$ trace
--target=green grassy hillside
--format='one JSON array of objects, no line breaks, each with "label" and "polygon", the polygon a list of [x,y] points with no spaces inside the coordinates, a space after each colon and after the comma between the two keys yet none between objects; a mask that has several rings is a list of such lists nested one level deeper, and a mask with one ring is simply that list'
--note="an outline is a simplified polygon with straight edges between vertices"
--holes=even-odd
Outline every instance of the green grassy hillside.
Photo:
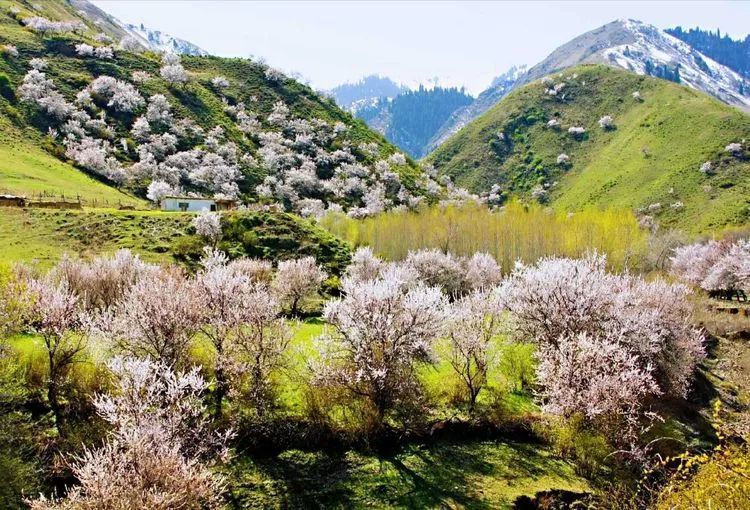
[{"label": "green grassy hillside", "polygon": [[[669,82],[597,65],[576,67],[551,77],[552,83],[538,81],[514,92],[435,151],[427,158],[439,171],[475,192],[487,192],[495,183],[500,186],[502,201],[513,195],[529,196],[537,185],[547,189],[547,193],[533,195],[562,210],[574,211],[587,205],[640,209],[659,203],[662,209],[648,211],[662,226],[700,232],[729,225],[742,225],[750,220],[750,161],[746,143],[742,155],[733,156],[724,150],[728,144],[750,139],[750,117],[704,94]],[[613,117],[615,129],[605,130],[598,125],[599,118],[607,115]],[[567,132],[570,126],[583,126],[587,133],[577,138]],[[713,173],[703,174],[699,169],[705,161],[712,161]],[[549,95],[545,90],[565,82],[557,95]],[[570,157],[568,164],[558,164],[557,159],[562,152]],[[551,119],[559,121],[559,129],[547,127]],[[637,90],[641,99],[632,96]]]},{"label": "green grassy hillside", "polygon": [[[87,257],[111,253],[122,248],[130,249],[149,261],[163,263],[176,262],[191,265],[202,256],[205,242],[197,236],[191,224],[195,214],[153,211],[83,210],[57,210],[2,208],[0,212],[0,262],[32,262],[47,269],[65,254]],[[218,247],[233,256],[249,256],[275,261],[311,255],[331,274],[339,274],[350,260],[350,245],[308,221],[287,213],[245,211],[222,215],[224,237]]]},{"label": "green grassy hillside", "polygon": [[[19,101],[18,89],[33,57],[44,57],[48,62],[45,74],[69,102],[73,102],[76,94],[96,77],[104,75],[133,83],[132,73],[140,70],[148,73],[154,78],[135,85],[145,98],[161,93],[167,98],[175,118],[192,120],[207,132],[215,126],[223,127],[227,142],[233,142],[241,154],[258,155],[258,140],[242,133],[226,109],[225,99],[229,104],[245,103],[263,123],[278,101],[283,101],[290,111],[290,116],[308,120],[319,119],[331,125],[341,121],[349,127],[344,139],[333,141],[329,151],[349,146],[361,162],[368,164],[397,152],[396,148],[364,124],[336,106],[332,100],[319,96],[309,87],[290,78],[274,79],[267,76],[268,65],[246,59],[210,57],[183,57],[182,64],[191,77],[186,85],[170,86],[159,76],[161,57],[153,52],[134,53],[115,49],[115,59],[81,58],[75,54],[75,45],[81,42],[102,46],[92,38],[103,30],[64,0],[49,0],[37,3],[22,1],[0,0],[0,49],[12,44],[17,49],[18,55],[5,51],[0,54],[0,190],[27,195],[47,190],[90,198],[117,200],[122,195],[103,186],[112,184],[92,174],[97,183],[86,177],[66,159],[61,139],[48,136],[49,128],[60,128],[35,106]],[[136,145],[130,132],[134,120],[140,113],[107,112],[107,121],[114,129],[108,140],[115,146],[114,156],[126,167],[138,160]],[[21,21],[38,15],[53,20],[76,20],[84,22],[88,28],[80,33],[41,35],[24,26]],[[238,184],[244,199],[254,199],[254,189],[266,175],[261,165],[241,163],[243,178]],[[412,160],[394,169],[401,175],[404,185],[413,190],[419,171]],[[128,182],[123,191],[145,197],[146,182]],[[219,90],[210,81],[217,76],[225,76],[230,86]],[[358,153],[358,147],[364,143],[374,143],[378,147],[376,153]],[[181,139],[179,150],[190,149]]]},{"label": "green grassy hillside", "polygon": [[19,129],[4,118],[0,118],[0,194],[26,195],[30,197],[40,194],[70,197],[80,197],[87,204],[91,204],[116,206],[122,204],[145,206],[145,201],[110,186],[60,160],[42,148],[42,137],[31,128]]}]

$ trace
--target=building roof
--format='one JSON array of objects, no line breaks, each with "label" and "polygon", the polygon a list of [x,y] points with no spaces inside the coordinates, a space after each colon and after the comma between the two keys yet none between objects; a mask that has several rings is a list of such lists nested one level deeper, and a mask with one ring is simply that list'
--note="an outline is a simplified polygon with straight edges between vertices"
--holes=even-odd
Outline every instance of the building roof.
[{"label": "building roof", "polygon": [[168,199],[189,200],[211,201],[219,203],[235,203],[238,201],[235,199],[222,198],[200,197],[176,196],[165,196],[162,200]]}]

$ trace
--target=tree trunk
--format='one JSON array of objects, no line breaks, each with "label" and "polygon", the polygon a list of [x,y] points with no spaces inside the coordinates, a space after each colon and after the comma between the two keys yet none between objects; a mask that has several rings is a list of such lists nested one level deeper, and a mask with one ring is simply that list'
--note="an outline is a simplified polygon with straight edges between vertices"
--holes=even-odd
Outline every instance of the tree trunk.
[{"label": "tree trunk", "polygon": [[57,381],[50,376],[47,391],[48,402],[51,410],[55,418],[55,426],[59,434],[62,435],[62,430],[64,418],[59,400],[58,386]]},{"label": "tree trunk", "polygon": [[223,400],[226,395],[227,379],[224,369],[218,366],[215,370],[216,385],[215,396],[214,418],[218,421],[221,417]]},{"label": "tree trunk", "polygon": [[297,317],[298,315],[298,304],[300,299],[299,297],[295,297],[292,302],[291,308],[290,312],[293,317]]}]

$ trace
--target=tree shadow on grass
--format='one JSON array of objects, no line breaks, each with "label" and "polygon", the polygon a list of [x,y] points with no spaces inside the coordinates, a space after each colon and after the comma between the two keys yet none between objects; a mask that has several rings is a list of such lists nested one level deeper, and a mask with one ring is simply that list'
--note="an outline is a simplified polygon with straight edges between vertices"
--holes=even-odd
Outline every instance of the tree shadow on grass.
[{"label": "tree shadow on grass", "polygon": [[256,460],[242,459],[234,469],[234,474],[230,479],[230,508],[351,508],[352,493],[350,487],[345,483],[350,475],[350,464],[343,453],[314,453],[291,450],[274,457]]},{"label": "tree shadow on grass", "polygon": [[[443,443],[412,450],[389,460],[403,479],[411,483],[412,489],[395,500],[396,506],[410,508],[441,507],[459,507],[469,509],[496,508],[500,505],[509,504],[515,499],[514,487],[552,474],[561,481],[573,483],[578,479],[574,476],[560,471],[560,461],[540,454],[540,445],[521,443],[509,443],[501,441],[483,441],[479,442],[459,442]],[[420,466],[418,470],[405,464],[405,457],[411,457],[410,464]]]},{"label": "tree shadow on grass", "polygon": [[428,445],[411,445],[392,455],[369,455],[357,453],[315,453],[289,450],[275,457],[255,460],[241,459],[234,467],[230,482],[233,508],[355,508],[360,507],[383,508],[461,508],[481,510],[509,505],[520,494],[535,494],[535,482],[544,477],[552,477],[548,483],[575,484],[578,480],[570,470],[562,469],[562,462],[539,452],[540,445],[487,440],[441,442]]}]

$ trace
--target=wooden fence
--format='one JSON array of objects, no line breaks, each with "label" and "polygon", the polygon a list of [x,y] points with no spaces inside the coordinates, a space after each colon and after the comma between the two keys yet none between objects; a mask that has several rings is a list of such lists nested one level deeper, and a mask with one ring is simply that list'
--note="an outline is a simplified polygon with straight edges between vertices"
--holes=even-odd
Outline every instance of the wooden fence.
[{"label": "wooden fence", "polygon": [[125,201],[120,200],[112,201],[106,199],[88,198],[78,195],[74,195],[45,191],[23,196],[18,196],[11,192],[0,189],[0,196],[5,195],[5,200],[0,201],[0,206],[17,207],[31,207],[61,209],[80,209],[84,207],[93,208],[112,208],[126,210],[146,209],[148,208],[135,202]]}]

